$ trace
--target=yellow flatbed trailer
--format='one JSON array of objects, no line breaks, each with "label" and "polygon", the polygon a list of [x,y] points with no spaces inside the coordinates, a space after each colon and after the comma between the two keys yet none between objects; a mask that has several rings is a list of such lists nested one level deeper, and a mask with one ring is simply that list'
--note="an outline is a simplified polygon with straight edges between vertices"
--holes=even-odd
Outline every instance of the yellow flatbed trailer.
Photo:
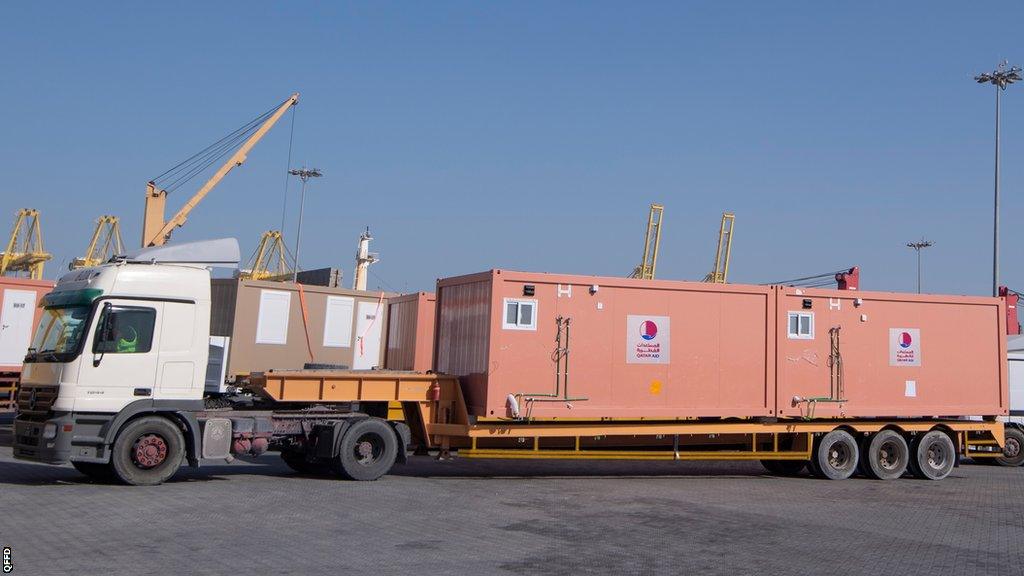
[{"label": "yellow flatbed trailer", "polygon": [[[320,405],[347,404],[401,406],[402,419],[410,426],[415,443],[421,449],[436,450],[445,458],[455,449],[459,456],[474,458],[541,458],[668,460],[752,460],[801,463],[815,461],[816,440],[835,431],[844,431],[862,443],[888,429],[909,440],[908,445],[931,432],[939,432],[948,437],[957,456],[976,458],[998,457],[1004,440],[1001,422],[954,419],[714,419],[501,419],[470,416],[458,378],[442,374],[389,371],[326,371],[298,370],[251,374],[249,381],[253,393],[279,404]],[[397,418],[394,408],[386,412]]]}]

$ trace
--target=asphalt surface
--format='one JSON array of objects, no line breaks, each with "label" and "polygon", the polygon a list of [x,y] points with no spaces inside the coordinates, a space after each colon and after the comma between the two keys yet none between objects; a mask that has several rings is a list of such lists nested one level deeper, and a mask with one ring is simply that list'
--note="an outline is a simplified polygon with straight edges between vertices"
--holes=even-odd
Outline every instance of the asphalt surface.
[{"label": "asphalt surface", "polygon": [[940,483],[908,479],[884,482],[856,478],[842,482],[767,476],[757,463],[717,463],[434,460],[419,457],[377,482],[359,483],[294,474],[272,454],[250,462],[183,471],[162,487],[130,487],[92,483],[72,469],[14,461],[7,446],[0,448],[0,546],[10,547],[14,574],[543,574],[547,575],[620,574],[873,574],[1024,574],[1024,470],[965,464]]}]

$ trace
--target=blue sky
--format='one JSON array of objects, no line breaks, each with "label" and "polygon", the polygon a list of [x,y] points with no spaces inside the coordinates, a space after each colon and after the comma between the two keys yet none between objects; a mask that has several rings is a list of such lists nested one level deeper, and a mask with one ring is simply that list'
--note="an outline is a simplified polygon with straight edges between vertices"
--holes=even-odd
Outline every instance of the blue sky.
[{"label": "blue sky", "polygon": [[[990,290],[994,88],[977,86],[970,78],[1005,59],[1024,62],[1018,33],[1024,6],[1018,2],[960,3],[587,2],[300,3],[222,2],[176,7],[169,4],[19,3],[5,5],[0,23],[0,51],[6,107],[0,134],[0,229],[6,231],[17,207],[41,209],[46,247],[56,255],[46,272],[51,278],[84,249],[96,216],[119,214],[129,246],[139,242],[145,182],[298,90],[302,94],[296,118],[292,165],[308,162],[325,172],[308,190],[303,235],[303,267],[340,266],[350,279],[358,234],[368,224],[381,257],[369,284],[395,290],[431,289],[435,278],[496,268],[624,276],[640,259],[648,203],[666,204],[659,278],[700,279],[711,266],[719,216],[724,209],[737,212],[731,281],[764,282],[861,265],[864,289],[914,290],[914,254],[904,243],[925,236],[937,243],[925,253],[925,291],[982,294]],[[177,241],[236,235],[248,255],[263,230],[280,227],[288,146],[287,118],[256,146],[245,165],[231,173],[173,236]],[[1013,86],[1003,98],[1003,279],[1023,289],[1020,216],[1024,203],[1024,86]],[[292,186],[285,237],[294,243],[298,186]],[[201,182],[170,196],[175,211]]]}]

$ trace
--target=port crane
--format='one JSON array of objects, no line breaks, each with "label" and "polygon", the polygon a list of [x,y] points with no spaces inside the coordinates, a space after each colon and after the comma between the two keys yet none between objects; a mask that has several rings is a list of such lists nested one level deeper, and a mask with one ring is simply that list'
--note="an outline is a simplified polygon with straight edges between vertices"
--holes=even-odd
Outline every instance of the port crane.
[{"label": "port crane", "polygon": [[15,223],[4,251],[0,253],[0,276],[18,275],[18,273],[27,273],[29,278],[37,280],[42,279],[45,262],[51,259],[52,255],[44,250],[38,210],[27,208],[23,208],[17,212]]},{"label": "port crane", "polygon": [[245,279],[276,281],[291,281],[293,277],[293,269],[288,263],[287,252],[283,240],[281,231],[275,230],[270,230],[262,233],[259,244],[251,259],[247,268],[240,273],[239,277]]},{"label": "port crane", "polygon": [[717,248],[715,254],[713,270],[706,275],[703,281],[714,283],[727,283],[728,274],[731,257],[731,249],[735,216],[732,212],[723,212],[719,231]]},{"label": "port crane", "polygon": [[121,237],[118,216],[104,215],[96,219],[96,226],[84,256],[75,258],[69,266],[71,270],[99,265],[107,261],[114,256],[125,252]]},{"label": "port crane", "polygon": [[[203,199],[232,169],[244,163],[250,151],[289,109],[298,103],[299,93],[294,93],[282,103],[272,108],[226,136],[147,183],[142,240],[142,247],[163,245],[170,237],[173,231],[185,223],[190,213]],[[165,219],[167,195],[211,166],[233,150],[235,151],[171,219]]]},{"label": "port crane", "polygon": [[637,265],[629,276],[630,278],[647,279],[654,279],[659,248],[664,207],[660,204],[652,203],[650,208],[644,244],[643,258],[641,264]]}]

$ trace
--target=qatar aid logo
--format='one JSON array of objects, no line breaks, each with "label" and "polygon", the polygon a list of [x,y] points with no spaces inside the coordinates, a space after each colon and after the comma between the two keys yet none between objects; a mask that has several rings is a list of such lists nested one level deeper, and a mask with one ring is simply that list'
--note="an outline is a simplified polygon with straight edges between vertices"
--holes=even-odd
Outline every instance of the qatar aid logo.
[{"label": "qatar aid logo", "polygon": [[905,349],[911,347],[913,342],[913,337],[909,332],[903,331],[900,335],[898,343],[900,347]]},{"label": "qatar aid logo", "polygon": [[627,315],[626,338],[626,362],[632,364],[669,364],[670,348],[670,327],[669,316]]},{"label": "qatar aid logo", "polygon": [[657,324],[651,320],[644,320],[640,325],[640,334],[641,338],[648,341],[652,340],[657,337],[658,329]]},{"label": "qatar aid logo", "polygon": [[891,366],[921,366],[920,330],[915,328],[890,328],[889,358]]}]

